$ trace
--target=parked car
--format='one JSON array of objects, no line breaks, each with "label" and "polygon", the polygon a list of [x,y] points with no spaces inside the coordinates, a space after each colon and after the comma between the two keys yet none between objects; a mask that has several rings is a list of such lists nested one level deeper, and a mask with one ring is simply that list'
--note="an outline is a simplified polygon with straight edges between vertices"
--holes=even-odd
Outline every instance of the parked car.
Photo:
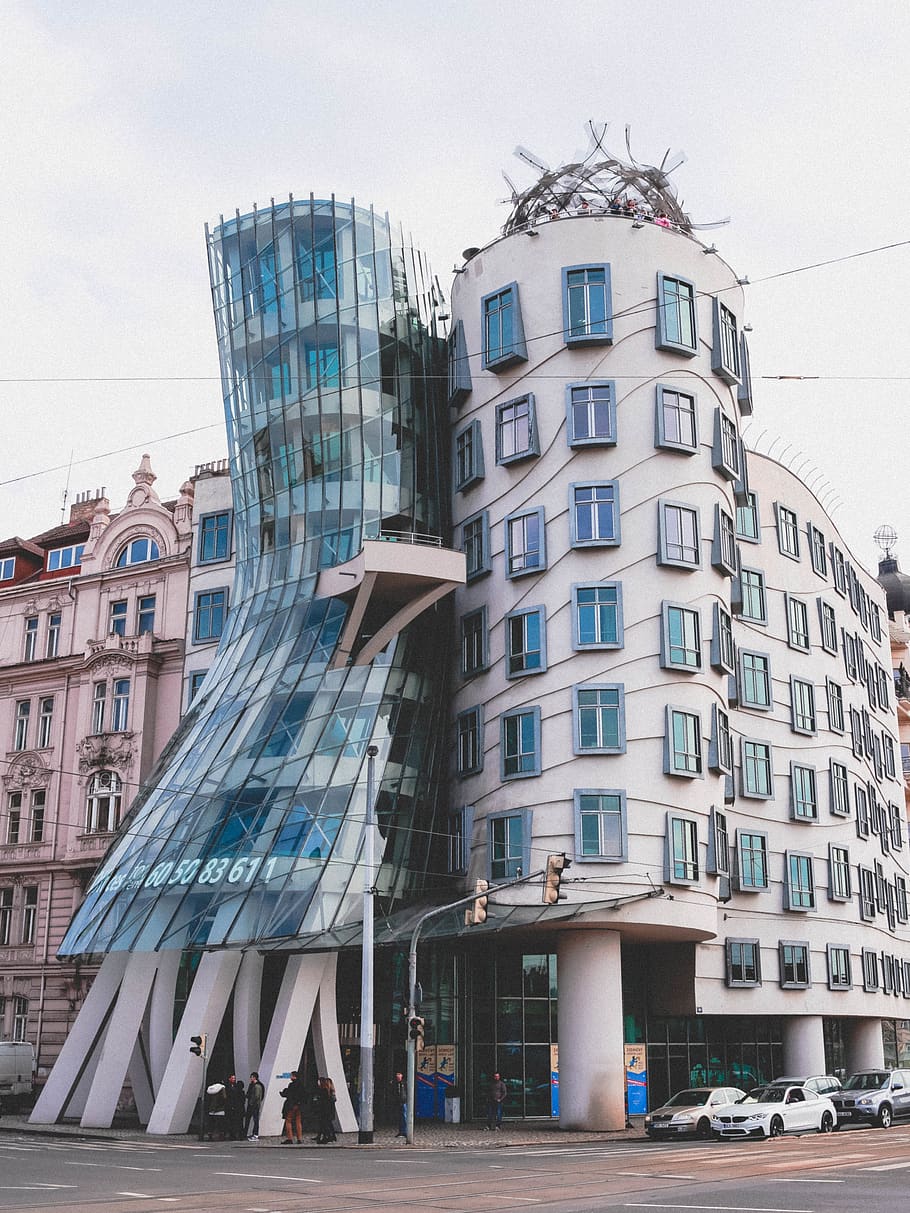
[{"label": "parked car", "polygon": [[814,1075],[812,1076],[784,1076],[773,1080],[769,1085],[800,1085],[819,1094],[830,1095],[842,1089],[841,1081],[834,1075]]},{"label": "parked car", "polygon": [[646,1115],[644,1122],[646,1133],[652,1140],[693,1134],[704,1139],[711,1136],[711,1117],[714,1109],[746,1097],[745,1092],[737,1088],[725,1087],[696,1087],[683,1090],[672,1096],[665,1104]]},{"label": "parked car", "polygon": [[742,1102],[719,1107],[713,1112],[711,1124],[713,1134],[718,1138],[774,1137],[789,1133],[796,1133],[812,1131],[831,1132],[837,1123],[837,1116],[831,1098],[798,1085],[773,1084],[753,1090]]},{"label": "parked car", "polygon": [[838,1127],[845,1123],[861,1123],[874,1124],[887,1129],[895,1119],[910,1117],[910,1070],[881,1070],[858,1071],[847,1078],[841,1091],[832,1097],[838,1119]]}]

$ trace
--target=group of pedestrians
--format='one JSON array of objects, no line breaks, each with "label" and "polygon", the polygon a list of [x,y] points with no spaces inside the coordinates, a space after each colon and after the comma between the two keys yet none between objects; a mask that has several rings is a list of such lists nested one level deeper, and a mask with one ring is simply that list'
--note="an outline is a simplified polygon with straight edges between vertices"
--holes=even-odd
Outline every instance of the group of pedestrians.
[{"label": "group of pedestrians", "polygon": [[260,1115],[265,1092],[257,1072],[252,1072],[247,1086],[232,1073],[225,1083],[213,1083],[206,1089],[206,1110],[208,1119],[210,1140],[218,1132],[223,1140],[258,1140]]},{"label": "group of pedestrians", "polygon": [[[282,1145],[303,1144],[303,1109],[305,1101],[305,1090],[297,1071],[292,1071],[289,1084],[280,1093],[284,1100],[282,1112],[284,1118],[283,1135],[281,1141]],[[327,1144],[337,1140],[334,1124],[335,1120],[336,1090],[332,1079],[321,1075],[318,1079],[315,1101],[315,1110],[317,1122],[317,1135],[312,1139],[319,1144]]]}]

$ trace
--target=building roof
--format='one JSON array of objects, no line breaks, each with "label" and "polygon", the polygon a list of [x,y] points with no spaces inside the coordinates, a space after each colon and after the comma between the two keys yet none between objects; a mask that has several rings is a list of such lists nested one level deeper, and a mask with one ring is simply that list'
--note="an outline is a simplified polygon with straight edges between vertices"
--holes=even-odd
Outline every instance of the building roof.
[{"label": "building roof", "polygon": [[910,576],[902,573],[898,566],[897,560],[892,557],[886,557],[879,562],[879,574],[877,580],[885,591],[889,616],[893,618],[896,612],[910,613]]}]

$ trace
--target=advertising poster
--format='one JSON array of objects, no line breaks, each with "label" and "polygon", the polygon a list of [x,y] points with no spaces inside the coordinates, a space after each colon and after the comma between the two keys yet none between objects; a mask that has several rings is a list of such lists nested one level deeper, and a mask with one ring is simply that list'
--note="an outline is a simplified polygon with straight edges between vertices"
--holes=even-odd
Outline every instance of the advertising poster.
[{"label": "advertising poster", "polygon": [[551,1105],[551,1116],[555,1117],[559,1117],[559,1085],[558,1062],[558,1044],[550,1044],[550,1083]]},{"label": "advertising poster", "polygon": [[433,1119],[436,1114],[436,1046],[428,1046],[418,1051],[416,1055],[416,1076],[415,1117],[422,1119]]},{"label": "advertising poster", "polygon": [[445,1115],[445,1099],[451,1092],[456,1084],[455,1061],[455,1045],[436,1045],[436,1116],[443,1120]]},{"label": "advertising poster", "polygon": [[624,1065],[626,1076],[627,1115],[637,1115],[646,1113],[648,1109],[646,1055],[646,1046],[642,1044],[625,1044],[624,1049]]}]

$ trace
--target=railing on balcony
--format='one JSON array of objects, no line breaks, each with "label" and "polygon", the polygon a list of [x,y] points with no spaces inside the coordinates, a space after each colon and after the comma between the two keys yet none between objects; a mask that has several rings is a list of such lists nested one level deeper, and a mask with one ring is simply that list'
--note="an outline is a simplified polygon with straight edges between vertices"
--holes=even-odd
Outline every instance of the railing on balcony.
[{"label": "railing on balcony", "polygon": [[903,700],[910,700],[910,674],[902,664],[899,668],[894,670],[893,674],[894,678],[895,692],[898,699]]}]

